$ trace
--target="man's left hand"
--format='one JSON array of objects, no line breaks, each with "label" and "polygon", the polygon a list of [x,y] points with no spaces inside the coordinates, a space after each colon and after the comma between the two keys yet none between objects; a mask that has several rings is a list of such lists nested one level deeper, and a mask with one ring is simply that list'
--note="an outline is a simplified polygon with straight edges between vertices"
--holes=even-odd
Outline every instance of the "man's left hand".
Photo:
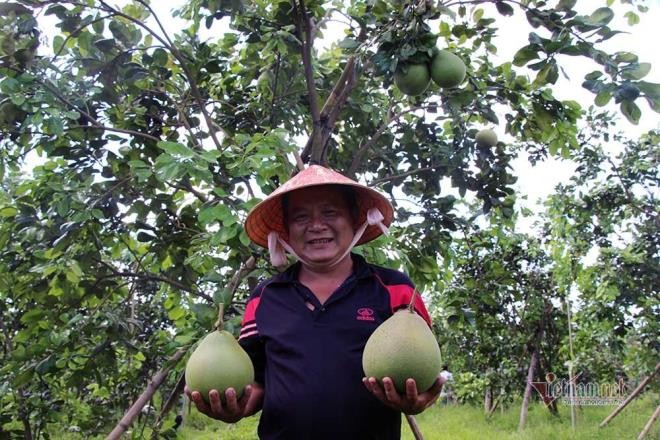
[{"label": "man's left hand", "polygon": [[406,382],[406,389],[404,394],[398,393],[391,378],[387,377],[383,378],[382,383],[373,377],[364,377],[363,382],[368,389],[381,401],[386,405],[407,414],[411,415],[420,413],[433,404],[438,398],[442,389],[442,386],[445,381],[442,377],[438,377],[431,387],[427,390],[421,393],[418,392],[415,380],[410,378]]}]

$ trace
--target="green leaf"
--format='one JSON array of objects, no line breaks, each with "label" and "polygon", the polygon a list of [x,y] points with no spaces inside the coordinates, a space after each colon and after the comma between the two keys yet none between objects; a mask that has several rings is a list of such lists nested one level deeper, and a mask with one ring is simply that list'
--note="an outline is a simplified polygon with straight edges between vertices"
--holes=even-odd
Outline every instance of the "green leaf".
[{"label": "green leaf", "polygon": [[63,51],[65,40],[61,35],[56,35],[53,39],[53,45],[52,43],[53,49],[53,54],[57,54]]},{"label": "green leaf", "polygon": [[348,50],[358,48],[360,43],[353,38],[345,38],[338,43],[338,47]]},{"label": "green leaf", "polygon": [[137,241],[142,242],[149,242],[155,240],[157,237],[149,233],[143,231],[139,231],[137,235]]},{"label": "green leaf", "polygon": [[168,316],[171,320],[175,321],[185,316],[186,312],[183,308],[177,306],[168,312]]},{"label": "green leaf", "polygon": [[650,71],[651,67],[651,63],[639,63],[625,68],[621,70],[621,73],[624,78],[632,80],[640,80],[646,76]]},{"label": "green leaf", "polygon": [[604,106],[608,104],[612,97],[612,93],[608,90],[602,90],[602,91],[598,93],[595,99],[595,104],[600,107]]},{"label": "green leaf", "polygon": [[624,14],[625,15],[623,16],[627,18],[627,22],[629,26],[633,26],[640,23],[640,19],[639,15],[632,11],[629,11]]},{"label": "green leaf", "polygon": [[660,84],[643,81],[640,81],[635,84],[640,91],[647,96],[656,99],[660,99]]},{"label": "green leaf", "polygon": [[109,25],[109,29],[114,37],[126,46],[130,47],[132,38],[130,29],[128,29],[126,25],[116,20],[112,20]]},{"label": "green leaf", "polygon": [[635,103],[631,101],[626,100],[621,102],[620,108],[625,117],[633,124],[637,125],[641,116],[641,111]]},{"label": "green leaf", "polygon": [[538,49],[528,45],[518,50],[514,56],[513,60],[513,64],[517,66],[523,66],[533,59],[539,59],[538,53]]},{"label": "green leaf", "polygon": [[644,98],[647,102],[650,108],[656,112],[660,113],[660,99],[654,99],[648,96],[644,97]]},{"label": "green leaf", "polygon": [[564,11],[572,11],[575,6],[577,2],[577,0],[560,0],[556,7],[555,6],[555,10]]},{"label": "green leaf", "polygon": [[0,209],[0,217],[7,218],[16,216],[18,213],[18,209],[14,207],[9,206]]},{"label": "green leaf", "polygon": [[496,4],[497,11],[502,15],[505,16],[511,16],[514,14],[514,10],[512,6],[507,3],[503,1],[497,1]]},{"label": "green leaf", "polygon": [[35,371],[33,366],[24,370],[14,377],[13,383],[12,383],[14,387],[19,388],[25,385],[31,381]]},{"label": "green leaf", "polygon": [[186,146],[182,144],[175,142],[165,141],[161,141],[157,143],[158,147],[159,147],[172,156],[179,156],[185,158],[191,158],[196,154],[193,150]]},{"label": "green leaf", "polygon": [[155,64],[163,67],[167,65],[169,58],[168,54],[165,50],[161,48],[158,48],[153,52],[152,57]]},{"label": "green leaf", "polygon": [[596,10],[590,15],[588,19],[591,24],[602,26],[606,25],[614,18],[614,14],[613,10],[608,7],[601,7]]},{"label": "green leaf", "polygon": [[613,59],[617,62],[622,63],[620,62],[631,63],[637,63],[638,61],[638,56],[633,53],[629,52],[616,52],[618,53],[614,54]]},{"label": "green leaf", "polygon": [[104,39],[98,40],[93,43],[95,47],[99,49],[101,52],[106,53],[112,52],[116,47],[116,42],[114,38],[110,38],[108,39]]},{"label": "green leaf", "polygon": [[104,30],[105,26],[105,20],[95,20],[92,24],[92,29],[98,34],[102,34]]},{"label": "green leaf", "polygon": [[595,80],[599,78],[603,75],[603,72],[599,71],[592,71],[592,72],[586,75],[585,76],[585,80]]}]

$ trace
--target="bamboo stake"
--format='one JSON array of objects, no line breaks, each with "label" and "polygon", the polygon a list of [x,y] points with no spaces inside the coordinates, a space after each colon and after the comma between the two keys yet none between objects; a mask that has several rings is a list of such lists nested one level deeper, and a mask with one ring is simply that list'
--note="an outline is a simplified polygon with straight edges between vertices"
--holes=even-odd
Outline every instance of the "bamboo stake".
[{"label": "bamboo stake", "polygon": [[653,425],[660,414],[660,405],[659,405],[647,423],[642,431],[637,438],[637,440],[642,440],[648,433]]},{"label": "bamboo stake", "polygon": [[575,386],[573,374],[573,364],[575,359],[573,345],[572,321],[571,308],[570,301],[567,294],[565,301],[566,306],[567,310],[567,315],[569,338],[569,344],[570,362],[568,367],[569,371],[569,376],[570,380],[569,385],[569,393],[571,405],[571,421],[572,429],[575,430],[576,426],[576,407],[574,398],[574,394]]},{"label": "bamboo stake", "polygon": [[414,416],[412,415],[406,415],[406,420],[407,420],[411,430],[415,439],[416,440],[424,440],[423,436]]},{"label": "bamboo stake", "polygon": [[148,384],[146,389],[126,412],[122,418],[105,440],[118,440],[125,431],[130,427],[134,420],[140,413],[142,409],[151,399],[155,393],[165,380],[169,372],[175,365],[186,353],[189,347],[186,347],[179,350],[168,360],[163,368],[154,375]]},{"label": "bamboo stake", "polygon": [[635,398],[639,395],[644,388],[651,380],[657,373],[660,368],[660,362],[656,366],[654,371],[640,383],[634,391],[608,416],[601,423],[598,427],[603,427],[606,425],[615,417]]}]

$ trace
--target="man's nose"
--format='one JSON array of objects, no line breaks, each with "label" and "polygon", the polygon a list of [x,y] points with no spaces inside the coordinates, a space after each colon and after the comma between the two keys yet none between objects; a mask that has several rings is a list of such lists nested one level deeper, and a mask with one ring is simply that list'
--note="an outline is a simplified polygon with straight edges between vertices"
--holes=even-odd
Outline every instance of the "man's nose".
[{"label": "man's nose", "polygon": [[325,227],[326,225],[325,221],[322,216],[321,213],[313,213],[310,219],[309,229],[321,229]]}]

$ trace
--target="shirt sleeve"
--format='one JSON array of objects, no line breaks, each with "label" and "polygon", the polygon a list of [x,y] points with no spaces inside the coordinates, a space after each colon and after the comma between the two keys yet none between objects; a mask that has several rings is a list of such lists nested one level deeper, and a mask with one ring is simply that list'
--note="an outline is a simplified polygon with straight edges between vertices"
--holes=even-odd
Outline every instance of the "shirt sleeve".
[{"label": "shirt sleeve", "polygon": [[431,328],[432,326],[432,321],[429,313],[420,294],[416,289],[413,283],[408,276],[401,272],[397,271],[381,269],[381,274],[376,274],[378,280],[387,291],[389,296],[391,312],[393,313],[408,306],[413,298],[413,294],[415,294],[414,305],[414,309],[418,315],[422,317]]},{"label": "shirt sleeve", "polygon": [[265,385],[265,360],[266,360],[264,343],[259,334],[256,318],[256,312],[261,297],[253,295],[247,302],[241,325],[241,329],[238,341],[240,345],[246,352],[250,358],[254,367],[255,375],[255,381],[261,385]]}]

